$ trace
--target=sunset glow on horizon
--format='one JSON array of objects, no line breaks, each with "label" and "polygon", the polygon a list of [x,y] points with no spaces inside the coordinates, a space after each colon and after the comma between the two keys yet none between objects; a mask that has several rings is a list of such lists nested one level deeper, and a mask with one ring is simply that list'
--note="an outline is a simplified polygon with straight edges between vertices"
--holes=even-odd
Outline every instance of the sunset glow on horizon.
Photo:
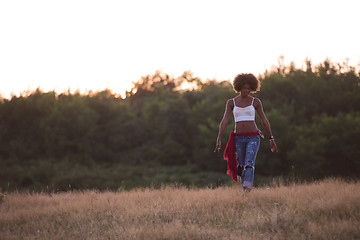
[{"label": "sunset glow on horizon", "polygon": [[0,95],[8,99],[12,93],[17,95],[24,91],[39,88],[45,91],[63,92],[69,89],[83,92],[107,89],[122,96],[128,90],[143,76],[154,73],[158,70],[175,77],[188,70],[201,79],[231,80],[237,74],[242,72],[263,73],[277,63],[279,56],[284,56],[285,65],[293,62],[300,68],[307,57],[316,65],[328,58],[335,63],[348,59],[351,66],[360,66],[360,40],[358,11],[360,4],[357,0],[333,1],[285,1],[281,0],[271,1],[202,1],[167,1],[163,0],[147,1],[143,0],[127,1],[89,1],[79,0],[51,1],[39,0],[29,1],[0,1]]}]

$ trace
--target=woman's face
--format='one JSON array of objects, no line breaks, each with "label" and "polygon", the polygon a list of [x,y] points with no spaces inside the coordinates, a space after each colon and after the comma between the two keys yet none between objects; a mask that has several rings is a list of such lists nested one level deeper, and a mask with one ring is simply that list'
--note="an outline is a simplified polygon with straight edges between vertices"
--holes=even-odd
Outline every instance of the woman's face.
[{"label": "woman's face", "polygon": [[251,88],[249,84],[244,84],[241,90],[241,95],[244,96],[248,96],[250,93],[251,92]]}]

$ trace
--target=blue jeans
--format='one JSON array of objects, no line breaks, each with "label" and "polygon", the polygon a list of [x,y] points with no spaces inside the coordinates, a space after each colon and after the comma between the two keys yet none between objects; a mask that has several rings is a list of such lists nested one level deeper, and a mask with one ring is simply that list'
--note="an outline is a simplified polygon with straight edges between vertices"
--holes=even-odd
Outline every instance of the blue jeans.
[{"label": "blue jeans", "polygon": [[256,157],[260,144],[260,135],[255,135],[253,136],[235,136],[235,141],[236,153],[238,164],[238,175],[240,176],[242,185],[244,190],[248,189],[249,191],[253,186],[254,173],[255,165],[255,161]]}]

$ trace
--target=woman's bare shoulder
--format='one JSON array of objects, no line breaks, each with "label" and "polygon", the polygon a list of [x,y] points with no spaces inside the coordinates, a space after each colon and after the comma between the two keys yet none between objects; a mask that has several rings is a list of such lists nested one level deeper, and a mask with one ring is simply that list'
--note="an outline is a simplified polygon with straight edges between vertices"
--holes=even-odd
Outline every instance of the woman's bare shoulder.
[{"label": "woman's bare shoulder", "polygon": [[226,105],[227,106],[233,108],[234,106],[234,102],[233,98],[229,99],[228,98]]},{"label": "woman's bare shoulder", "polygon": [[262,106],[261,100],[258,98],[254,97],[254,101],[253,105],[256,109],[258,106]]}]

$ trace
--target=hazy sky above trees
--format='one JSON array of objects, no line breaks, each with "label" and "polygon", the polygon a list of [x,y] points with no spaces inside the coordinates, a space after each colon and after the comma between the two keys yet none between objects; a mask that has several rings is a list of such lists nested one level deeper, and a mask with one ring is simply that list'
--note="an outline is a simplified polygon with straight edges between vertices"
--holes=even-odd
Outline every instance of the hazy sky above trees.
[{"label": "hazy sky above trees", "polygon": [[67,89],[84,91],[108,88],[114,92],[122,94],[132,86],[132,81],[137,81],[142,76],[161,70],[176,77],[186,70],[190,70],[202,79],[213,78],[220,80],[231,79],[239,72],[251,72],[259,74],[277,64],[278,57],[284,55],[286,65],[292,60],[300,68],[306,58],[310,58],[314,64],[324,61],[327,57],[334,62],[341,62],[348,57],[350,65],[355,66],[360,63],[360,42],[358,10],[360,6],[360,2],[356,0],[332,1],[333,0],[259,1],[164,0],[100,1],[71,0],[55,1],[21,1],[0,1],[0,94],[8,98],[12,92],[16,94],[27,89],[34,90],[37,86],[46,91],[50,90],[63,91]]}]

